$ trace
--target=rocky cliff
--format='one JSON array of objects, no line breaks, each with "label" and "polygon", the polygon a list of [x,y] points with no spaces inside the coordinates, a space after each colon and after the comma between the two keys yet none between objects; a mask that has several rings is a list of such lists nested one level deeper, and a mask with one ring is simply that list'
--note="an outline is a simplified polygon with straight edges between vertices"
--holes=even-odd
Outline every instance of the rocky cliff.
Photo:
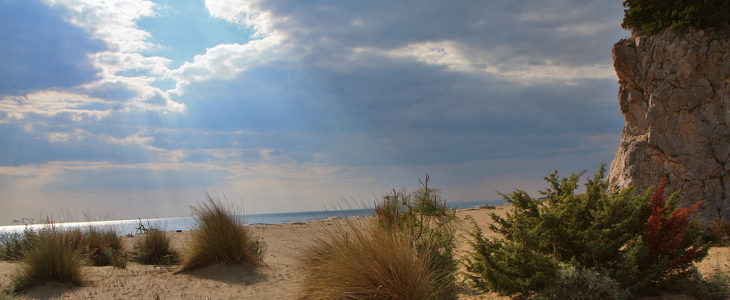
[{"label": "rocky cliff", "polygon": [[618,101],[625,121],[620,144],[610,168],[608,180],[611,184],[625,186],[632,184],[642,190],[650,186],[657,186],[663,177],[667,178],[667,189],[669,193],[680,190],[683,207],[702,199],[701,215],[706,225],[719,218],[730,219],[730,30],[715,30],[678,32],[666,31],[650,36],[636,36],[616,43],[612,51],[615,69],[620,83]]}]

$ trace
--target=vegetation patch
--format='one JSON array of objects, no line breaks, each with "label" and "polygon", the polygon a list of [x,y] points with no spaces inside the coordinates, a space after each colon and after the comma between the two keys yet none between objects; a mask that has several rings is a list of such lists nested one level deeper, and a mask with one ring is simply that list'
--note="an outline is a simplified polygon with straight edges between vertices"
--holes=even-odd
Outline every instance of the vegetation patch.
[{"label": "vegetation patch", "polygon": [[137,260],[144,264],[150,264],[167,265],[174,264],[177,260],[177,255],[170,248],[170,240],[164,232],[155,228],[151,228],[146,231],[143,238],[138,240],[135,246],[137,253]]},{"label": "vegetation patch", "polygon": [[65,233],[51,224],[39,231],[34,242],[32,247],[25,253],[22,263],[11,278],[12,282],[12,290],[19,291],[30,287],[36,284],[52,280],[60,281],[78,285],[82,282],[80,269],[84,262],[84,257],[74,244],[69,235]]},{"label": "vegetation patch", "polygon": [[701,29],[710,28],[718,28],[723,26],[727,26],[730,19],[730,1],[724,0],[704,0],[698,1],[676,0],[625,0],[622,5],[626,8],[622,26],[623,28],[645,34],[655,33],[668,28],[672,29],[693,28]]},{"label": "vegetation patch", "polygon": [[587,180],[585,194],[574,194],[582,174],[573,174],[567,178],[559,178],[556,171],[545,178],[550,187],[543,191],[544,198],[536,199],[519,190],[503,197],[514,206],[505,219],[492,213],[493,224],[489,228],[501,236],[494,238],[485,238],[476,224],[472,233],[471,249],[465,261],[469,281],[476,287],[506,295],[530,295],[549,288],[557,282],[563,265],[573,266],[585,274],[598,274],[612,280],[633,294],[649,293],[658,289],[664,284],[684,279],[694,273],[693,262],[701,260],[707,253],[707,247],[701,242],[702,228],[690,220],[699,203],[689,208],[676,208],[678,198],[676,192],[667,202],[664,197],[663,183],[653,192],[649,189],[642,194],[637,194],[633,188],[611,190],[604,178],[605,164],[597,174]]},{"label": "vegetation patch", "polygon": [[336,230],[326,230],[325,235],[303,250],[302,257],[305,273],[303,288],[304,297],[318,299],[342,298],[407,299],[450,299],[456,296],[454,285],[457,264],[453,257],[454,243],[454,223],[456,219],[454,211],[446,208],[446,204],[437,190],[428,186],[428,175],[415,193],[394,190],[375,204],[376,219],[374,223],[347,221],[349,228],[340,227]]},{"label": "vegetation patch", "polygon": [[0,259],[4,260],[13,261],[21,260],[24,256],[32,247],[33,243],[37,240],[38,236],[37,232],[28,226],[22,233],[12,233],[0,236],[0,253]]},{"label": "vegetation patch", "polygon": [[196,220],[196,229],[193,234],[187,255],[179,272],[190,270],[216,263],[235,264],[246,264],[254,267],[263,260],[264,246],[262,242],[253,236],[242,220],[236,217],[232,210],[226,207],[219,201],[207,195],[207,201],[196,206],[191,207],[193,215]]}]

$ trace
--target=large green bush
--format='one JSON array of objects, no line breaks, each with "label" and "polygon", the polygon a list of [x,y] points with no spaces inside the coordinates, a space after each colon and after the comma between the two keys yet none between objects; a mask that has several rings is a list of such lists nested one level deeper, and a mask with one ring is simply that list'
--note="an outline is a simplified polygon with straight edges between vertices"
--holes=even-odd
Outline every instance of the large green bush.
[{"label": "large green bush", "polygon": [[626,29],[633,30],[643,34],[653,33],[668,28],[676,29],[689,27],[701,29],[726,25],[730,19],[730,1],[726,0],[627,0],[622,3],[626,8],[622,27]]},{"label": "large green bush", "polygon": [[[549,287],[559,276],[558,271],[561,264],[571,265],[581,269],[591,270],[609,277],[631,292],[646,292],[663,282],[687,275],[692,266],[692,262],[706,256],[706,250],[701,244],[701,228],[689,222],[683,223],[677,221],[692,213],[685,209],[675,209],[676,197],[667,202],[663,202],[663,196],[655,194],[653,200],[650,189],[638,196],[633,188],[621,189],[611,189],[603,178],[606,166],[602,166],[597,174],[587,180],[585,194],[575,195],[579,180],[583,173],[564,178],[557,177],[557,171],[544,179],[551,185],[542,193],[545,197],[537,199],[520,190],[502,196],[514,206],[505,219],[492,213],[493,224],[489,228],[501,236],[497,238],[485,238],[477,225],[472,233],[471,250],[464,260],[470,281],[477,288],[495,291],[506,295],[535,293]],[[648,232],[666,232],[666,240],[679,241],[670,245],[660,244],[661,252],[653,251],[658,248]],[[673,225],[664,229],[663,224]]]}]

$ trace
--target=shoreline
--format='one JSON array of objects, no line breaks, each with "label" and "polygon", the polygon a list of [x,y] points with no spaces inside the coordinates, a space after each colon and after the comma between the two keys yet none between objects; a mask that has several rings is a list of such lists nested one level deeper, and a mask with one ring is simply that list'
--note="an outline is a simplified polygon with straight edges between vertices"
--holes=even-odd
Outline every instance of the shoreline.
[{"label": "shoreline", "polygon": [[[54,222],[53,225],[63,228],[85,228],[90,226],[95,227],[113,227],[119,236],[124,236],[130,234],[137,234],[137,228],[141,223],[147,227],[154,227],[165,231],[194,230],[194,220],[190,215],[181,217],[151,218],[124,219],[120,220],[79,221],[61,222]],[[374,212],[374,208],[357,208],[359,209],[329,210],[273,213],[245,214],[236,216],[243,219],[246,225],[269,225],[305,222],[334,218],[345,218],[369,216]],[[0,225],[0,235],[17,233],[21,233],[28,228],[35,230],[42,229],[47,223],[35,223],[32,224]],[[483,206],[493,205],[499,201],[493,201],[453,202],[456,210],[477,208]],[[467,207],[458,208],[463,205]]]}]

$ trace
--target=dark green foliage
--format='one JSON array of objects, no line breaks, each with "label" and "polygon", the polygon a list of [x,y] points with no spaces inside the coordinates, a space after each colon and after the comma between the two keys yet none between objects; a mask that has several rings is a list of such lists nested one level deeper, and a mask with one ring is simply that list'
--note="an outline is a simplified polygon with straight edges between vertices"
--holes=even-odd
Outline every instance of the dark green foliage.
[{"label": "dark green foliage", "polygon": [[493,223],[489,229],[499,234],[500,238],[486,239],[476,225],[472,233],[471,250],[465,260],[469,281],[477,287],[507,295],[520,294],[529,294],[548,288],[558,277],[559,264],[565,264],[599,273],[611,278],[632,292],[648,291],[661,282],[683,276],[690,266],[672,264],[692,251],[693,258],[689,261],[700,260],[707,252],[699,246],[701,233],[696,225],[683,231],[681,247],[661,256],[654,255],[646,241],[645,225],[651,214],[650,189],[638,196],[632,188],[611,190],[603,179],[605,172],[605,164],[597,174],[587,180],[585,194],[578,195],[574,194],[582,173],[565,178],[558,177],[556,171],[545,178],[550,187],[543,191],[544,198],[536,199],[518,190],[509,195],[501,195],[514,206],[504,219],[492,213]]},{"label": "dark green foliage", "polygon": [[627,0],[622,3],[626,8],[622,27],[626,29],[637,31],[642,34],[648,34],[657,32],[667,28],[675,29],[691,27],[692,28],[702,29],[727,25],[730,18],[730,1],[726,0]]},{"label": "dark green foliage", "polygon": [[[428,186],[430,176],[426,175],[425,180],[420,182],[421,187],[411,194],[401,191],[393,190],[392,194],[385,195],[380,203],[376,203],[375,208],[378,224],[387,231],[400,233],[405,235],[422,255],[429,257],[429,269],[436,274],[436,281],[441,282],[454,283],[458,265],[453,256],[455,235],[454,224],[456,220],[455,211],[447,208],[445,200],[441,198],[439,190]],[[446,295],[454,295],[453,285],[444,285],[450,289],[442,292]]]}]

